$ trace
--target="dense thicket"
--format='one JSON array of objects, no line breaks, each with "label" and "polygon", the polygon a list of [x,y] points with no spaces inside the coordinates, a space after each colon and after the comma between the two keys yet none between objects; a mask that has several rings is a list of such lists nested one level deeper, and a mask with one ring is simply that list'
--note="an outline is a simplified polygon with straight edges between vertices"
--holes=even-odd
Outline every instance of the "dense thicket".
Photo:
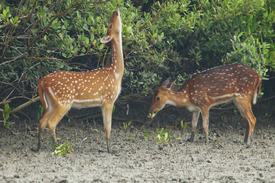
[{"label": "dense thicket", "polygon": [[158,1],[153,0],[133,1],[127,0],[118,2],[87,0],[61,0],[57,1],[47,0],[15,0],[11,1],[1,2],[0,9],[0,109],[7,103],[15,107],[37,96],[37,84],[40,78],[47,74],[56,70],[65,70],[84,71],[102,67],[110,62],[110,49],[99,42],[100,38],[107,34],[106,29],[112,12],[116,7],[120,8],[123,24],[123,49],[125,60],[125,71],[123,79],[122,93],[118,100],[123,103],[133,100],[145,101],[146,97],[159,82],[168,77],[175,79],[180,83],[194,72],[225,63],[242,62],[252,67],[265,77],[268,70],[272,72],[275,65],[274,37],[275,21],[275,0],[184,0],[170,1],[166,0]]}]

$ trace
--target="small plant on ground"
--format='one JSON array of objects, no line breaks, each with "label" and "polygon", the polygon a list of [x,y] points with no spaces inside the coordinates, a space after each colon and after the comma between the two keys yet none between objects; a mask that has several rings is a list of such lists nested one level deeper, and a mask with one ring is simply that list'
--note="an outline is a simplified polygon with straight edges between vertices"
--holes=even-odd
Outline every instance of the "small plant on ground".
[{"label": "small plant on ground", "polygon": [[4,125],[6,128],[9,128],[11,124],[12,123],[7,123],[7,119],[8,120],[10,115],[11,109],[9,105],[10,104],[5,104],[4,111],[3,111]]},{"label": "small plant on ground", "polygon": [[190,122],[185,122],[184,124],[182,120],[181,123],[181,129],[184,130],[186,129],[189,123]]},{"label": "small plant on ground", "polygon": [[145,141],[147,142],[148,140],[149,134],[149,130],[146,130],[143,136],[144,136]]},{"label": "small plant on ground", "polygon": [[132,121],[128,121],[130,122],[123,122],[123,124],[124,130],[128,130],[127,129],[132,123]]},{"label": "small plant on ground", "polygon": [[55,150],[51,153],[54,155],[67,155],[69,152],[73,151],[72,146],[74,145],[68,142],[66,142],[62,144],[52,144],[55,148]]},{"label": "small plant on ground", "polygon": [[158,143],[164,143],[169,142],[170,138],[170,135],[167,129],[162,128],[160,129],[156,129],[156,137],[154,139],[155,142]]},{"label": "small plant on ground", "polygon": [[[189,123],[190,122],[186,122],[184,123],[182,119],[180,126],[181,126],[181,129],[182,131],[186,129]],[[176,139],[178,140],[182,140],[182,137],[181,136],[177,136]]]},{"label": "small plant on ground", "polygon": [[132,136],[128,137],[127,138],[127,139],[132,141],[133,140],[134,140]]}]

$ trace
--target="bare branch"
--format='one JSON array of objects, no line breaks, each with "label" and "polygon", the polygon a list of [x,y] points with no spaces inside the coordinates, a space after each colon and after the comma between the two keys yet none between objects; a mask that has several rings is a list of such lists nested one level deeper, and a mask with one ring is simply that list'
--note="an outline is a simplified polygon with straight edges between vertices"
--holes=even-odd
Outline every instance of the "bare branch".
[{"label": "bare branch", "polygon": [[[7,64],[19,59],[22,59],[26,56],[23,54],[21,55],[20,55],[17,57],[12,57],[7,59],[8,61],[1,63],[0,66]],[[2,60],[6,60],[6,58],[2,58]],[[10,59],[11,59],[11,60],[10,61]]]},{"label": "bare branch", "polygon": [[17,112],[23,109],[31,104],[40,100],[39,96],[35,98],[17,107],[10,112],[10,114],[16,113]]}]

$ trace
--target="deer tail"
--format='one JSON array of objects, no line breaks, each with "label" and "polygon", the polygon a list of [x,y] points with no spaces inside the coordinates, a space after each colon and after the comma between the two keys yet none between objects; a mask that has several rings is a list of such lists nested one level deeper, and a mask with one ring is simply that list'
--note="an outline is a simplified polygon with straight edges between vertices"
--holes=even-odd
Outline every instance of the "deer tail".
[{"label": "deer tail", "polygon": [[38,86],[38,91],[41,103],[42,103],[42,107],[43,106],[47,109],[48,108],[47,103],[45,97],[46,97],[44,92],[43,89],[43,80],[40,80]]},{"label": "deer tail", "polygon": [[254,93],[253,98],[253,104],[255,105],[259,96],[261,89],[261,81],[260,76],[257,83],[257,88]]}]

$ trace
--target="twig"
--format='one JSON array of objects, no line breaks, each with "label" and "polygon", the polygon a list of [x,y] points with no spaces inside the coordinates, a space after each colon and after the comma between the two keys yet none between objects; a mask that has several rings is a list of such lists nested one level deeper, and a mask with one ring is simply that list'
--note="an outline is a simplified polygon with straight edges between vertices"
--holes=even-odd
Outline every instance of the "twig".
[{"label": "twig", "polygon": [[16,113],[17,112],[21,110],[31,104],[35,102],[41,100],[39,99],[41,98],[37,97],[33,99],[17,107],[10,112],[10,114]]},{"label": "twig", "polygon": [[6,123],[11,124],[15,124],[15,122],[10,122],[2,120],[0,120],[0,123],[4,123],[8,124]]},{"label": "twig", "polygon": [[[19,79],[17,83],[17,85],[21,82],[28,71],[34,67],[40,64],[41,63],[38,63],[34,65],[27,70],[22,73],[20,78]],[[6,98],[5,96],[5,99],[0,103],[6,103],[7,99],[9,98],[16,88],[16,86],[14,86],[12,90],[8,95]]]},{"label": "twig", "polygon": [[0,105],[4,104],[9,103],[13,100],[16,99],[22,99],[22,98],[26,99],[26,97],[22,96],[16,96],[14,97],[7,99],[9,100],[4,100],[0,102]]},{"label": "twig", "polygon": [[16,60],[21,59],[37,60],[53,60],[66,62],[70,60],[67,59],[67,60],[55,58],[47,57],[26,57],[25,55],[21,55],[17,57],[9,57],[1,58],[1,60],[7,60],[7,61],[0,64],[0,66],[5,64],[8,63],[9,63]]},{"label": "twig", "polygon": [[[32,122],[31,117],[28,116],[28,115],[21,111],[17,111],[17,113],[23,116],[27,119],[29,119],[27,120],[31,122],[31,120]],[[13,115],[14,115],[14,114],[13,113]],[[16,117],[17,117],[17,116],[16,115]],[[24,119],[24,121],[25,121],[25,120]]]},{"label": "twig", "polygon": [[[0,66],[1,66],[14,61],[20,59],[24,58],[26,56],[23,54],[21,55],[17,56],[19,57],[13,57],[9,59],[13,59],[11,60],[9,60],[0,64]],[[0,59],[4,60],[6,59],[2,58]]]},{"label": "twig", "polygon": [[[10,93],[8,94],[6,98],[4,98],[4,100],[2,102],[6,103],[7,99],[9,98],[16,88],[16,86],[14,86],[14,87]],[[21,74],[21,76],[18,81],[17,84],[19,84],[23,78],[24,75],[25,77],[26,72],[25,72]]]},{"label": "twig", "polygon": [[262,102],[275,98],[275,95],[264,99],[259,100],[256,102]]}]

